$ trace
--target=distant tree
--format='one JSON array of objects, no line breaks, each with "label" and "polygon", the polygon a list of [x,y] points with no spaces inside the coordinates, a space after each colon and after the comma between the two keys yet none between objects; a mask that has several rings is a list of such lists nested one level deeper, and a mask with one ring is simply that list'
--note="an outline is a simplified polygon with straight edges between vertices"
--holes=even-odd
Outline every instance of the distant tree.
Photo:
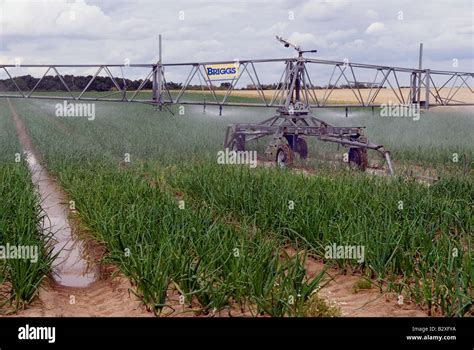
[{"label": "distant tree", "polygon": [[[40,84],[37,86],[36,91],[67,91],[66,87],[62,83],[58,76],[49,75],[44,77]],[[92,75],[84,76],[64,75],[63,78],[65,82],[71,91],[81,91],[88,85],[92,78]],[[110,91],[117,90],[117,88],[110,77],[97,76],[90,85],[87,91]],[[29,75],[13,77],[14,81],[22,91],[26,92],[31,90],[37,84],[40,79]],[[115,80],[121,89],[126,88],[128,91],[137,89],[142,83],[144,79],[133,80],[127,79],[115,78]],[[15,85],[11,79],[7,78],[3,79],[0,79],[0,91],[16,91]],[[169,89],[182,89],[182,83],[167,82],[166,87]],[[152,81],[147,81],[142,88],[145,89],[152,89]],[[193,88],[200,89],[203,88],[198,85]]]},{"label": "distant tree", "polygon": [[166,83],[166,87],[171,90],[180,90],[182,87],[182,83],[175,83],[170,81]]}]

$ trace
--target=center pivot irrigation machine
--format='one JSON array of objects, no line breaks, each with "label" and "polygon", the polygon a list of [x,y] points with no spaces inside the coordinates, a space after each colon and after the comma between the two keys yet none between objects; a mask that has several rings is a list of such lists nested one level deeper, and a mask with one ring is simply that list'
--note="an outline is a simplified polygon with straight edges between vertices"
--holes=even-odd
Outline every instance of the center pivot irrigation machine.
[{"label": "center pivot irrigation machine", "polygon": [[[368,166],[367,150],[373,150],[381,156],[388,174],[393,175],[394,171],[389,152],[382,146],[370,142],[363,133],[364,127],[343,127],[332,125],[314,116],[310,110],[317,108],[345,108],[347,117],[348,107],[382,107],[375,99],[383,89],[390,92],[395,102],[402,105],[415,105],[426,109],[432,106],[474,105],[472,94],[467,102],[455,99],[461,87],[467,87],[470,94],[474,92],[470,85],[474,77],[474,73],[422,69],[422,43],[420,47],[419,69],[406,68],[325,60],[304,57],[304,53],[315,53],[317,50],[304,50],[277,36],[277,40],[286,47],[290,47],[298,51],[298,56],[289,58],[180,63],[162,63],[161,34],[159,40],[159,60],[156,64],[40,65],[0,65],[11,83],[14,93],[3,93],[0,97],[19,98],[31,98],[82,101],[135,102],[151,104],[160,108],[170,105],[185,105],[218,106],[220,115],[223,106],[264,107],[276,108],[278,114],[259,123],[241,123],[229,125],[225,134],[224,147],[237,151],[244,151],[247,142],[267,136],[271,138],[266,151],[279,166],[291,165],[296,152],[302,160],[308,157],[308,148],[305,138],[312,136],[321,141],[335,143],[348,149],[346,160],[351,167],[364,171]],[[29,92],[21,90],[15,79],[19,75],[12,72],[16,69],[43,69],[47,70]],[[265,68],[272,64],[285,65],[279,81],[271,90],[265,89],[257,72],[257,66]],[[41,85],[49,72],[56,74],[68,95],[58,96],[41,93]],[[257,97],[245,103],[230,99],[245,73]],[[79,92],[70,87],[72,77],[59,73],[63,70],[87,69],[95,72],[84,87],[76,88]],[[113,82],[116,91],[99,96],[90,94],[91,86],[101,73]],[[314,85],[310,77],[310,69],[316,67],[332,67],[330,78],[326,84]],[[329,97],[337,87],[343,87],[351,91],[355,98],[353,102],[331,104]],[[128,89],[123,70],[134,70],[145,71],[146,76],[136,89]],[[167,82],[166,77],[176,68],[187,69],[187,76],[182,84],[174,85]],[[196,98],[196,85],[190,84],[198,77],[203,99]],[[363,82],[364,77],[372,73],[376,76],[369,82]],[[402,74],[409,87],[405,89],[400,83]],[[212,81],[228,80],[225,85],[217,86]],[[113,71],[118,69],[122,76],[122,81]],[[316,90],[325,92],[318,98]]]},{"label": "center pivot irrigation machine", "polygon": [[302,55],[307,52],[314,53],[318,50],[304,50],[277,36],[278,40],[283,43],[285,47],[293,47],[298,53],[298,58],[286,60],[284,71],[270,105],[278,99],[278,114],[259,123],[235,124],[228,126],[225,137],[224,147],[231,148],[235,151],[244,151],[246,142],[270,135],[272,138],[266,150],[266,154],[270,155],[282,167],[293,162],[294,153],[298,153],[301,159],[307,159],[308,149],[305,136],[313,136],[322,141],[337,143],[345,147],[349,147],[348,156],[349,163],[364,171],[368,164],[367,149],[375,150],[386,160],[387,170],[390,175],[394,174],[389,152],[384,149],[382,145],[377,145],[369,142],[363,132],[363,127],[339,127],[332,125],[317,118],[310,112],[309,95],[315,92],[311,88],[311,81],[305,65],[308,60]]}]

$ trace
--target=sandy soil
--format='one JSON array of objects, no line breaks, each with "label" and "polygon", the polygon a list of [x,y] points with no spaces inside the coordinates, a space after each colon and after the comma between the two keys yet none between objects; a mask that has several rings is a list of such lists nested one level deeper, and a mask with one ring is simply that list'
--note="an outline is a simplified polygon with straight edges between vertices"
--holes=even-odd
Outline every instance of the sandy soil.
[{"label": "sandy soil", "polygon": [[44,316],[49,317],[79,317],[83,316],[92,317],[116,317],[120,316],[129,317],[140,317],[153,316],[152,313],[146,311],[144,307],[133,294],[129,293],[130,283],[125,279],[121,278],[96,281],[87,288],[74,288],[62,287],[54,283],[49,282],[44,284],[40,290],[38,298],[24,310],[19,311],[15,316],[24,317],[40,317]]},{"label": "sandy soil", "polygon": [[[327,272],[327,277],[322,281],[330,281],[327,285],[320,290],[319,294],[325,298],[331,305],[335,305],[340,309],[342,317],[426,317],[427,315],[421,308],[408,300],[403,300],[403,304],[399,304],[398,294],[390,293],[382,293],[374,286],[369,289],[361,289],[356,292],[353,287],[361,278],[361,274],[344,274],[344,271],[334,268],[330,268]],[[306,265],[307,273],[311,276],[318,274],[325,266],[323,263],[309,257]]]},{"label": "sandy soil", "polygon": [[[323,298],[328,304],[337,308],[340,312],[340,316],[345,317],[427,317],[427,313],[418,306],[408,300],[404,299],[403,303],[399,303],[399,296],[393,293],[381,293],[379,289],[375,287],[375,283],[370,289],[365,289],[355,290],[354,285],[363,277],[358,273],[349,273],[340,269],[334,268],[329,268],[326,272],[321,284],[325,286],[318,291],[319,296]],[[181,317],[199,316],[206,317],[235,317],[241,316],[246,317],[257,316],[256,311],[242,310],[235,304],[229,309],[222,310],[218,312],[211,312],[206,315],[199,313],[199,305],[194,301],[191,306],[178,304],[179,295],[174,288],[170,288],[168,295],[168,301],[173,307],[165,307],[162,312],[162,316]],[[309,280],[316,276],[326,267],[324,263],[308,256],[305,266]],[[296,254],[295,250],[291,248],[286,248],[285,252],[292,256]]]}]

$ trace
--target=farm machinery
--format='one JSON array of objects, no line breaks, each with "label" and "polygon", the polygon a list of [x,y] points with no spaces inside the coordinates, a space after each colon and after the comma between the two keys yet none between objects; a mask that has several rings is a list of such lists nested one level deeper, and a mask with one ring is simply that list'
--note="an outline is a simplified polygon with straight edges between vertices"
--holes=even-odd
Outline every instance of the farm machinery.
[{"label": "farm machinery", "polygon": [[[0,64],[0,72],[4,72],[9,79],[11,90],[7,94],[0,93],[0,98],[31,98],[70,101],[143,103],[152,105],[160,109],[173,105],[183,109],[186,105],[203,106],[218,106],[220,115],[224,106],[273,108],[277,111],[272,117],[257,123],[238,123],[229,125],[225,133],[224,148],[236,151],[245,151],[247,143],[265,137],[270,139],[265,152],[281,167],[290,166],[296,155],[303,160],[308,157],[308,138],[313,136],[316,140],[333,143],[348,149],[343,159],[350,167],[364,171],[368,168],[368,151],[372,151],[379,155],[388,174],[394,174],[390,153],[381,145],[370,142],[364,134],[364,127],[344,127],[333,125],[315,116],[312,111],[321,108],[346,108],[346,117],[349,108],[379,108],[385,106],[376,99],[382,89],[399,106],[415,106],[427,109],[433,106],[461,106],[474,105],[474,99],[462,100],[459,96],[460,88],[464,86],[474,93],[470,85],[474,77],[473,72],[438,71],[422,68],[422,45],[420,45],[419,69],[349,62],[317,59],[305,56],[304,53],[313,53],[317,50],[305,50],[277,36],[277,40],[286,47],[290,47],[297,51],[298,57],[263,59],[177,63],[162,63],[160,34],[159,39],[159,57],[156,63],[134,64],[49,64]],[[273,64],[284,68],[278,84],[271,84],[275,88],[268,89],[262,84],[257,66],[265,68]],[[24,91],[15,79],[22,75],[14,70],[29,69],[45,69],[44,74],[29,91]],[[60,71],[73,69],[96,70],[85,85],[77,86]],[[257,97],[245,101],[234,99],[232,93],[238,89],[245,76]],[[44,94],[40,91],[45,80],[51,79],[51,73],[62,84],[64,93],[60,95]],[[316,85],[311,80],[310,69],[328,67],[333,69],[328,82]],[[89,95],[96,80],[105,76],[113,86],[113,90],[102,95]],[[330,97],[334,90],[343,87],[352,93],[352,100],[341,103],[331,102]],[[127,86],[126,74],[141,76],[139,86],[132,89]],[[408,87],[400,85],[402,74]],[[362,81],[369,75],[375,77],[368,82]],[[316,90],[324,92],[324,96],[317,96]],[[218,86],[215,82],[227,81]],[[184,69],[189,72],[173,72]]]},{"label": "farm machinery", "polygon": [[277,39],[287,47],[293,47],[298,53],[298,59],[286,62],[286,67],[274,96],[273,100],[280,98],[280,106],[277,110],[277,114],[270,118],[258,123],[241,123],[229,125],[225,135],[224,147],[237,151],[245,151],[245,143],[264,137],[271,137],[265,153],[273,159],[281,168],[292,164],[296,153],[302,159],[306,159],[308,155],[307,137],[315,137],[320,141],[335,143],[349,148],[344,160],[353,168],[365,171],[368,166],[367,150],[374,150],[386,161],[388,175],[393,175],[394,171],[389,152],[382,146],[370,142],[364,135],[364,127],[342,127],[332,125],[314,116],[311,111],[308,103],[311,92],[306,82],[310,79],[305,66],[306,60],[303,55],[306,52],[316,52],[316,50],[305,51],[278,36]]},{"label": "farm machinery", "polygon": [[297,102],[288,109],[279,109],[278,114],[259,123],[241,123],[229,125],[225,136],[224,147],[237,151],[244,151],[246,142],[258,139],[270,135],[271,140],[266,149],[266,154],[270,156],[281,168],[292,164],[296,153],[302,159],[306,159],[308,155],[308,149],[306,138],[312,136],[321,141],[336,143],[348,148],[346,161],[354,168],[365,171],[368,165],[367,150],[374,150],[386,161],[388,174],[394,174],[389,152],[384,149],[382,145],[378,145],[368,141],[363,132],[364,127],[340,127],[331,125],[313,116],[310,111]]}]

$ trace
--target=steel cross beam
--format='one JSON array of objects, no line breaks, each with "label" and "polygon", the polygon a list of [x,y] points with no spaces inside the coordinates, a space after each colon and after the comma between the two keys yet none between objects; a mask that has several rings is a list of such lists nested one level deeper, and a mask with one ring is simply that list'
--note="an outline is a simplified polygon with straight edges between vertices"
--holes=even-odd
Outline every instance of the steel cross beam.
[{"label": "steel cross beam", "polygon": [[[233,78],[224,92],[214,82],[206,77],[205,67],[209,65],[234,63],[234,61],[220,61],[177,63],[162,63],[161,54],[158,62],[153,64],[109,64],[87,65],[83,64],[31,65],[16,65],[0,64],[0,72],[5,72],[7,78],[0,93],[0,97],[49,99],[79,101],[137,102],[161,106],[170,104],[199,105],[258,107],[271,107],[289,110],[294,103],[298,102],[306,108],[363,107],[381,107],[389,95],[391,102],[402,104],[415,103],[427,108],[431,106],[474,105],[474,95],[473,88],[474,72],[457,72],[387,66],[307,58],[299,50],[299,56],[291,58],[261,59],[242,60],[238,62],[239,75]],[[85,85],[76,93],[59,71],[72,68],[95,69],[95,73]],[[264,88],[262,75],[257,67],[281,63],[283,67],[281,78],[273,91]],[[14,71],[20,69],[40,69],[46,69],[41,77],[29,91],[20,88]],[[189,73],[178,91],[170,90],[166,77],[169,69],[188,69]],[[51,76],[57,77],[67,95],[46,94],[40,90],[46,78]],[[106,94],[95,93],[91,96],[93,84],[101,74],[110,80],[117,92]],[[239,85],[245,78],[252,83],[251,87],[255,92],[255,96],[246,102],[232,101],[233,97],[241,95]],[[138,70],[147,72],[136,89],[132,90],[127,89],[123,70],[131,73]],[[311,73],[310,69],[324,67],[333,68],[328,82],[321,81],[316,74]],[[339,101],[329,99],[341,88],[349,89],[352,101]],[[399,83],[402,75],[408,77],[409,84],[406,88]],[[122,85],[119,77],[114,75],[112,70],[119,68],[122,73]],[[460,95],[461,88],[467,88],[468,96],[463,99]],[[199,78],[200,95],[196,93],[196,86],[192,82]],[[367,75],[375,76],[367,83]],[[150,92],[146,87],[150,82],[152,87]],[[385,98],[377,99],[383,91]]]}]

